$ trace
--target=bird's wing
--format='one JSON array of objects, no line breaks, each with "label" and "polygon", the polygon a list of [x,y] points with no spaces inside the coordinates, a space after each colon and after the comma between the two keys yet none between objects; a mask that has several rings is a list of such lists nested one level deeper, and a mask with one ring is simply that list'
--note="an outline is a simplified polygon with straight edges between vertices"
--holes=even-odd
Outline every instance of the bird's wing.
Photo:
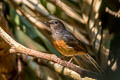
[{"label": "bird's wing", "polygon": [[63,39],[66,43],[68,45],[71,47],[72,47],[76,50],[78,51],[82,51],[87,52],[87,50],[84,44],[77,39],[72,33],[68,32],[65,32],[67,33],[62,37],[65,39]]}]

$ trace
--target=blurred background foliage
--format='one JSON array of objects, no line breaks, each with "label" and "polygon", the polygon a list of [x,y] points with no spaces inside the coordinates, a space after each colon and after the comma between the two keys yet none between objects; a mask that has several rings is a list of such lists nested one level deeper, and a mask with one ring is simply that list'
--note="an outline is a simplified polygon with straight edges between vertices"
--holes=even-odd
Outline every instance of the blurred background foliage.
[{"label": "blurred background foliage", "polygon": [[[96,64],[102,69],[101,73],[98,72],[90,63],[90,61],[82,59],[77,58],[80,63],[81,64],[77,64],[78,65],[86,69],[99,74],[103,73],[101,77],[99,79],[119,80],[120,78],[118,75],[120,73],[119,66],[119,58],[120,48],[119,44],[120,44],[119,38],[120,38],[119,34],[120,30],[119,31],[120,21],[119,15],[120,9],[120,1],[118,0],[113,0],[115,1],[109,0],[1,0],[0,2],[1,20],[5,22],[5,21],[8,23],[3,23],[1,22],[0,26],[2,26],[6,31],[10,31],[11,36],[17,41],[25,46],[39,51],[46,52],[57,55],[57,56],[61,58],[61,56],[59,52],[55,49],[51,43],[52,38],[51,38],[50,34],[51,34],[49,27],[48,27],[43,23],[52,19],[58,19],[62,21],[65,25],[66,28],[78,38],[81,42],[85,44],[87,48],[89,53],[93,58],[96,62]],[[3,56],[4,55],[0,55],[0,70],[0,80],[72,80],[77,79],[81,80],[82,79],[79,75],[77,78],[72,77],[76,74],[74,74],[71,77],[72,73],[64,73],[64,68],[60,73],[59,71],[59,67],[57,71],[53,64],[53,63],[39,59],[34,58],[29,56],[23,55],[12,56],[6,60]],[[5,70],[2,71],[1,65],[4,67],[8,64],[9,66],[7,67],[17,67],[13,69],[12,70],[12,71],[7,68],[8,72]],[[107,12],[106,9],[107,8],[112,11],[117,13],[118,11],[118,16],[113,15]],[[16,62],[9,62],[9,59],[13,58],[13,56]],[[84,79],[87,80],[92,80],[92,78],[85,77]],[[6,50],[2,48],[0,48],[0,54],[4,54],[1,49]],[[0,44],[0,46],[2,46],[6,43],[2,43],[4,44]],[[7,26],[6,28],[4,24],[8,24]],[[7,27],[10,27],[9,28],[9,30],[6,30]],[[5,65],[2,64],[6,61]],[[74,60],[73,62],[76,64],[76,62]],[[64,60],[70,60],[68,59],[64,58],[66,59]],[[5,18],[5,20],[2,19]],[[8,52],[8,47],[7,50]]]}]

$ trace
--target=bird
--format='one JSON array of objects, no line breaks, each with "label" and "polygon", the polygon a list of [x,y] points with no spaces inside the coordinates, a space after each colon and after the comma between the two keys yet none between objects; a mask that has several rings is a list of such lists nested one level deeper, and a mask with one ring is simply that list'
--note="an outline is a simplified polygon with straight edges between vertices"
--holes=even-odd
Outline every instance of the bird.
[{"label": "bird", "polygon": [[55,47],[62,55],[66,56],[81,55],[88,53],[87,52],[86,48],[85,47],[80,41],[81,40],[79,40],[70,32],[66,29],[64,25],[60,20],[54,19],[52,20],[51,20],[45,23],[50,27],[50,28],[52,35],[53,41],[52,42]]},{"label": "bird", "polygon": [[65,28],[65,26],[62,21],[61,21],[57,19],[54,19],[50,20],[44,23],[46,24],[46,25],[50,27],[51,35],[53,39],[52,42],[54,46],[56,49],[57,50],[64,56],[68,56],[67,57],[71,56],[84,55],[90,60],[91,60],[93,65],[96,66],[96,63],[93,62],[96,62],[92,60],[94,59],[91,57],[90,56],[88,53],[87,49],[83,43],[78,39],[69,31]]}]

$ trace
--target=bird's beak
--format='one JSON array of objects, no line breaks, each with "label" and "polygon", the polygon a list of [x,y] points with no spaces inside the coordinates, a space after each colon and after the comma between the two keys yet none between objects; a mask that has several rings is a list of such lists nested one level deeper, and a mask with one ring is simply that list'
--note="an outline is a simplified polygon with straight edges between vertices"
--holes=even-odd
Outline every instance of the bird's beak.
[{"label": "bird's beak", "polygon": [[43,23],[47,26],[50,26],[50,22],[48,21],[47,21]]}]

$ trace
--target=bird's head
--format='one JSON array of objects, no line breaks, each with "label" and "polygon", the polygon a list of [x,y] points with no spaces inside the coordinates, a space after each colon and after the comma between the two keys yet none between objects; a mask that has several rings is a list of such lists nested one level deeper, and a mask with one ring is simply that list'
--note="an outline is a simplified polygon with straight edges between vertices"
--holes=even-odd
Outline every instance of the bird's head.
[{"label": "bird's head", "polygon": [[50,27],[51,31],[51,32],[55,32],[58,31],[56,32],[64,30],[65,28],[64,24],[59,20],[55,19],[45,22],[46,25]]}]

